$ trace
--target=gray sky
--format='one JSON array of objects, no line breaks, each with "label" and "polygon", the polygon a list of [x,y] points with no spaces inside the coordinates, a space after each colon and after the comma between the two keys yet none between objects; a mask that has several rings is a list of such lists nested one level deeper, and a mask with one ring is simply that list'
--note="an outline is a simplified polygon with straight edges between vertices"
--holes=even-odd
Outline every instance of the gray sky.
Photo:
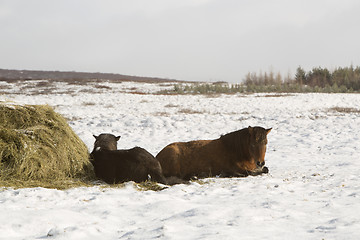
[{"label": "gray sky", "polygon": [[318,66],[330,68],[360,65],[360,0],[354,0],[50,0],[0,0],[0,68],[11,69],[46,70],[105,72],[142,76],[172,78],[186,80],[240,82],[248,72],[270,71],[294,74],[296,69],[300,64],[306,71]]}]

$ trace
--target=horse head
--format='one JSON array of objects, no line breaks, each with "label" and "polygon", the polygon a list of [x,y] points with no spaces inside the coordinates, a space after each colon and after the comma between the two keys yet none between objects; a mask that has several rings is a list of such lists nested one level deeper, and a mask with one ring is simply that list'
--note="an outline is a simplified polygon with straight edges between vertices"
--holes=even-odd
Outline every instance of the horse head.
[{"label": "horse head", "polygon": [[268,171],[267,167],[265,167],[265,157],[267,141],[267,136],[269,132],[270,132],[272,128],[268,129],[265,129],[261,127],[250,127],[249,125],[248,129],[249,135],[249,150],[250,160],[251,175],[255,175],[263,173],[267,173]]},{"label": "horse head", "polygon": [[104,134],[104,133],[97,136],[93,135],[96,140],[95,139],[94,147],[93,151],[106,150],[117,150],[117,142],[120,138],[120,136],[117,136],[117,137],[111,134]]}]

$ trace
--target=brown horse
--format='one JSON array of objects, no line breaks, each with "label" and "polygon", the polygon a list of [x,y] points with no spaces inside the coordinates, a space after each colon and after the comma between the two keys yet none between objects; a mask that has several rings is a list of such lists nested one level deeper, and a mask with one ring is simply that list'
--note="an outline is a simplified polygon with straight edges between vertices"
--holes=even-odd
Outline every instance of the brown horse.
[{"label": "brown horse", "polygon": [[98,136],[94,135],[95,139],[94,148],[91,154],[91,161],[94,167],[95,173],[98,178],[110,184],[115,183],[119,183],[129,181],[142,182],[148,180],[150,175],[151,180],[161,183],[171,185],[183,183],[188,183],[180,178],[174,177],[165,178],[162,172],[161,165],[157,159],[145,149],[138,147],[126,150],[117,150],[117,142],[120,138],[120,136],[117,137],[111,134],[101,134]]},{"label": "brown horse", "polygon": [[161,167],[157,159],[145,149],[138,147],[126,150],[117,150],[117,141],[121,138],[110,134],[101,134],[98,136],[94,135],[95,139],[94,148],[91,154],[90,153],[96,176],[109,184],[130,181],[140,182],[148,180],[149,176],[154,181],[166,184],[167,182],[164,176],[163,176]]},{"label": "brown horse", "polygon": [[156,157],[159,161],[162,167],[163,173],[165,177],[174,176],[184,179],[189,179],[193,177],[209,177],[219,175],[225,177],[235,177],[253,175],[258,175],[264,173],[268,173],[268,169],[265,165],[265,156],[267,140],[267,134],[272,130],[259,127],[250,127],[229,133],[214,140],[202,140],[186,142],[178,142],[170,144],[160,151]]}]

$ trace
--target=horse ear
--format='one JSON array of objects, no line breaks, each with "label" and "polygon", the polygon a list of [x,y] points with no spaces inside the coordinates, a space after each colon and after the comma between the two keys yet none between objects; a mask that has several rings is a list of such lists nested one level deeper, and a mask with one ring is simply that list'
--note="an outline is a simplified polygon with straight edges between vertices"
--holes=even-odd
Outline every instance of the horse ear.
[{"label": "horse ear", "polygon": [[116,137],[115,138],[117,142],[121,137],[122,136],[118,136]]},{"label": "horse ear", "polygon": [[253,133],[253,127],[249,126],[248,129],[250,135],[254,134]]},{"label": "horse ear", "polygon": [[273,128],[268,128],[270,129],[266,129],[266,134],[269,134],[272,129]]},{"label": "horse ear", "polygon": [[93,136],[96,140],[98,137],[99,136],[93,135]]}]

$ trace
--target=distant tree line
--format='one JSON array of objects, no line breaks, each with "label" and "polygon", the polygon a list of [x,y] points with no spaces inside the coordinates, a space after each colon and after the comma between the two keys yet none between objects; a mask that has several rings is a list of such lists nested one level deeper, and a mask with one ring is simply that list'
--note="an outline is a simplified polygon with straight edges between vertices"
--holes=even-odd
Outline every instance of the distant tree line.
[{"label": "distant tree line", "polygon": [[279,73],[275,74],[273,71],[256,74],[258,73],[248,73],[243,81],[248,88],[252,88],[256,91],[265,91],[270,90],[280,92],[360,92],[360,66],[355,67],[351,65],[350,67],[339,67],[332,71],[331,71],[326,68],[316,67],[307,72],[300,66],[296,70],[295,77],[288,74],[284,77]]},{"label": "distant tree line", "polygon": [[319,67],[313,69],[307,73],[299,66],[296,73],[295,78],[296,83],[313,87],[317,86],[321,88],[331,87],[335,88],[339,87],[341,88],[345,88],[350,91],[360,91],[360,66],[355,67],[351,66],[343,68],[340,67],[331,72],[328,69]]},{"label": "distant tree line", "polygon": [[268,92],[291,93],[312,92],[337,93],[347,93],[360,92],[360,67],[354,67],[352,66],[343,68],[339,67],[332,71],[331,71],[326,68],[317,67],[307,72],[303,68],[299,66],[296,71],[296,74],[292,77],[290,73],[284,76],[279,72],[275,73],[271,70],[270,72],[248,73],[244,78],[242,83],[234,84],[230,84],[225,82],[207,83],[192,83],[185,84],[183,83],[175,84],[173,90],[164,90],[157,92],[160,94],[222,94]]}]

